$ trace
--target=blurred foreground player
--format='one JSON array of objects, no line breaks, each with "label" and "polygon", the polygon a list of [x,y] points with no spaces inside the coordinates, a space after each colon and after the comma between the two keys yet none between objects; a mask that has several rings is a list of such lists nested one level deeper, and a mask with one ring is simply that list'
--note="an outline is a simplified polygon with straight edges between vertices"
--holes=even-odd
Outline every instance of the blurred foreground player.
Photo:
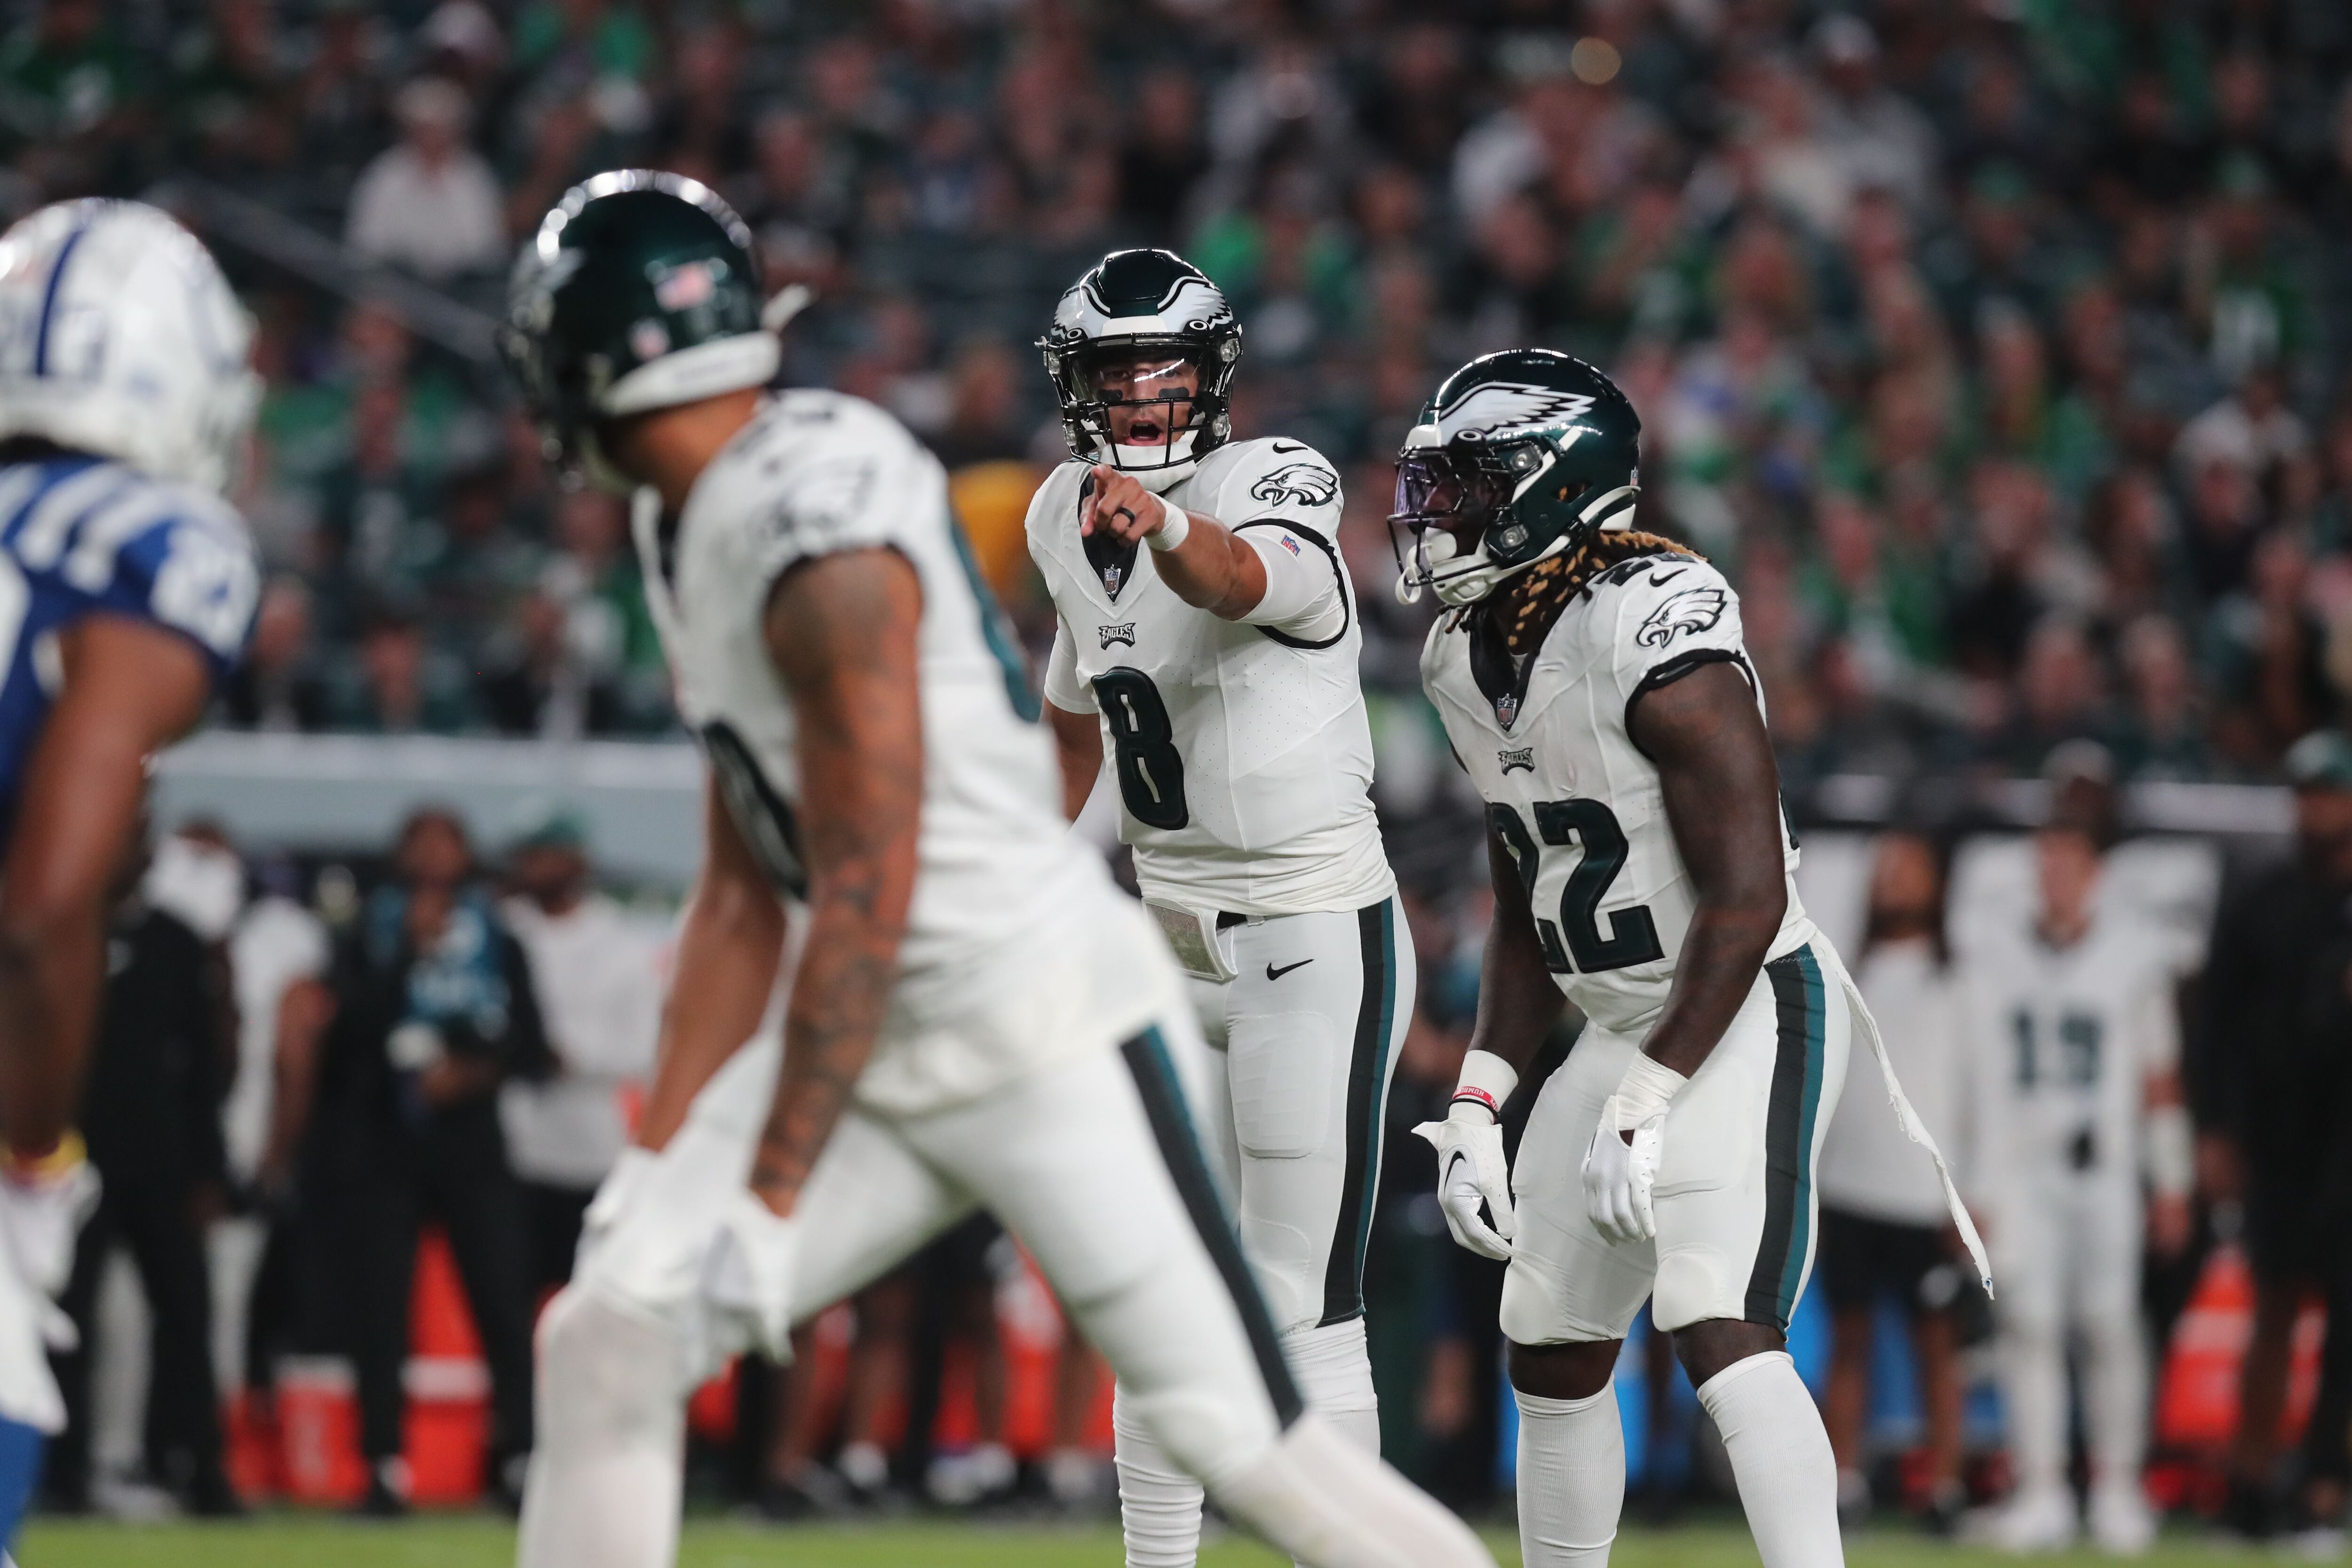
[{"label": "blurred foreground player", "polygon": [[243,649],[257,594],[257,563],[243,522],[222,499],[257,399],[258,382],[246,363],[252,327],[205,247],[160,211],[136,204],[92,200],[44,207],[0,236],[0,812],[8,839],[0,878],[0,1544],[12,1537],[37,1471],[44,1437],[62,1425],[61,1400],[44,1356],[44,1333],[63,1321],[46,1295],[64,1285],[92,1185],[71,1118],[105,976],[108,888],[139,824],[147,758],[198,721],[215,682]]},{"label": "blurred foreground player", "polygon": [[[1455,753],[1486,803],[1495,902],[1472,1042],[1446,1121],[1416,1129],[1439,1149],[1440,1198],[1457,1242],[1509,1263],[1499,1311],[1520,1421],[1518,1509],[1524,1560],[1534,1568],[1605,1563],[1622,1508],[1625,1464],[1612,1373],[1624,1336],[1646,1299],[1721,1433],[1765,1568],[1823,1568],[1842,1562],[1834,1462],[1820,1415],[1785,1349],[1787,1328],[1813,1258],[1815,1160],[1843,1087],[1849,1048],[1870,1045],[1909,1135],[1935,1149],[1899,1092],[1870,1018],[1832,945],[1802,912],[1758,682],[1744,650],[1738,602],[1719,572],[1674,542],[1629,531],[1638,492],[1638,419],[1622,391],[1591,366],[1553,351],[1525,350],[1475,359],[1444,382],[1399,457],[1397,522],[1412,539],[1399,592],[1431,590],[1451,609],[1431,629],[1421,668]],[[1591,1022],[1536,1100],[1507,1187],[1498,1112],[1569,998]],[[1947,1181],[1948,1204],[1973,1248],[1974,1234]]]},{"label": "blurred foreground player", "polygon": [[[508,350],[549,433],[590,470],[638,485],[635,526],[651,604],[709,769],[706,861],[683,923],[656,1079],[635,1146],[592,1205],[577,1274],[542,1321],[541,1426],[518,1552],[524,1568],[644,1568],[673,1558],[678,1524],[683,1398],[718,1357],[748,1345],[787,1358],[790,1324],[866,1284],[965,1214],[984,1206],[1021,1239],[1129,1392],[1146,1428],[1227,1510],[1305,1562],[1334,1568],[1444,1568],[1491,1562],[1463,1524],[1307,1414],[1192,1131],[1201,1047],[1160,939],[1060,819],[1054,755],[1016,653],[950,515],[942,468],[891,418],[860,400],[818,391],[763,392],[780,357],[746,230],[703,185],[668,174],[604,174],[567,194],[527,247],[514,279]],[[780,972],[788,896],[807,909],[782,1046],[752,1046]]]},{"label": "blurred foreground player", "polygon": [[[1361,1276],[1380,1173],[1386,1094],[1414,999],[1411,942],[1369,794],[1374,756],[1358,669],[1362,640],[1350,581],[1334,543],[1342,509],[1337,471],[1304,442],[1231,439],[1226,401],[1242,337],[1226,300],[1200,271],[1166,250],[1121,250],[1103,258],[1066,292],[1043,341],[1073,454],[1035,493],[1027,518],[1028,543],[1059,617],[1045,692],[1074,818],[1112,754],[1122,839],[1132,846],[1143,900],[1171,941],[1209,1046],[1209,1109],[1237,1196],[1239,1233],[1307,1405],[1374,1454],[1381,1429],[1366,1338]],[[1123,1523],[1130,1568],[1187,1568],[1197,1557],[1202,1489],[1154,1445],[1120,1397],[1114,1412]]]}]

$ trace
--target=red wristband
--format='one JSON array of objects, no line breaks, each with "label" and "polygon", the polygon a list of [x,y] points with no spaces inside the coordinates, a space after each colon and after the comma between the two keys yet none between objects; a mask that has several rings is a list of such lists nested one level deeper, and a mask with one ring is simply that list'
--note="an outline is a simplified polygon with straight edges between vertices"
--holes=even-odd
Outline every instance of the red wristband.
[{"label": "red wristband", "polygon": [[1494,1097],[1485,1089],[1473,1085],[1459,1085],[1449,1101],[1449,1105],[1466,1100],[1483,1106],[1498,1122],[1500,1119],[1500,1108]]}]

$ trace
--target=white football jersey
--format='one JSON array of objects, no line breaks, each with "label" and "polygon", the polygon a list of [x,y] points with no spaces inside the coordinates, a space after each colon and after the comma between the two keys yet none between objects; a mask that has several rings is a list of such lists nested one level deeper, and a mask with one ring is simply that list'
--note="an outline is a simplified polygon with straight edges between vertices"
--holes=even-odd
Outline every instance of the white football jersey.
[{"label": "white football jersey", "polygon": [[[1566,607],[1520,673],[1524,687],[1489,697],[1473,675],[1468,611],[1449,612],[1432,628],[1422,657],[1423,683],[1526,885],[1548,965],[1564,994],[1596,1024],[1638,1040],[1662,1010],[1696,899],[1665,812],[1658,769],[1628,735],[1628,708],[1635,696],[1706,660],[1733,661],[1755,683],[1742,642],[1738,598],[1717,570],[1693,555],[1668,553],[1635,557],[1601,574]],[[1790,874],[1786,916],[1767,956],[1780,957],[1813,935],[1792,877],[1799,855],[1783,822],[1784,859]]]},{"label": "white football jersey", "polygon": [[2177,1065],[2179,1047],[2171,945],[2151,922],[2105,910],[2077,942],[2062,950],[2045,942],[2028,919],[1975,943],[1962,960],[1970,1058],[1975,1068],[1976,1145],[1970,1163],[1976,1185],[1998,1198],[2008,1177],[2062,1169],[2137,1185],[2147,1078]]},{"label": "white football jersey", "polygon": [[1045,694],[1065,711],[1098,713],[1121,804],[1120,837],[1133,847],[1138,881],[1147,897],[1195,908],[1263,916],[1360,909],[1395,890],[1369,793],[1374,758],[1358,669],[1361,636],[1348,574],[1334,543],[1341,510],[1339,479],[1326,459],[1299,442],[1260,438],[1217,448],[1165,499],[1244,533],[1262,528],[1294,556],[1328,563],[1339,586],[1342,622],[1330,635],[1312,640],[1216,616],[1185,603],[1160,579],[1149,547],[1106,573],[1089,562],[1077,527],[1081,490],[1091,466],[1075,460],[1058,467],[1033,499],[1026,523],[1029,548],[1054,601],[1060,623]]},{"label": "white football jersey", "polygon": [[795,563],[829,552],[879,547],[896,549],[916,570],[923,591],[919,646],[924,776],[918,872],[890,1012],[857,1094],[877,1109],[908,1114],[982,1093],[1084,1042],[1119,1038],[1173,1004],[1179,983],[1147,918],[1112,886],[1098,858],[1070,836],[1060,816],[1057,766],[1023,660],[952,518],[941,465],[894,419],[869,403],[827,391],[796,390],[775,394],[700,475],[674,529],[666,530],[657,496],[640,491],[633,521],[650,605],[675,674],[680,704],[742,835],[781,889],[797,895],[804,882],[793,822],[802,791],[795,715],[761,631],[772,584]]}]

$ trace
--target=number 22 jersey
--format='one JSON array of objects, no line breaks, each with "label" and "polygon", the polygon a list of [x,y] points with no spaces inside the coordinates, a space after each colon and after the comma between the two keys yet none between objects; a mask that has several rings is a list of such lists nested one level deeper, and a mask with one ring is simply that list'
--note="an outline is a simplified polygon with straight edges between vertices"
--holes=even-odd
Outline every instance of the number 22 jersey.
[{"label": "number 22 jersey", "polygon": [[[1457,757],[1486,803],[1489,824],[1509,850],[1534,915],[1548,967],[1566,997],[1600,1026],[1638,1039],[1656,1019],[1669,991],[1696,896],[1665,813],[1658,768],[1633,742],[1627,725],[1634,699],[1709,661],[1730,661],[1756,684],[1742,642],[1737,596],[1715,567],[1687,553],[1638,554],[1599,574],[1564,608],[1540,645],[1490,696],[1473,673],[1472,611],[1450,611],[1433,626],[1423,650],[1422,677]],[[1783,854],[1790,878],[1786,915],[1767,957],[1790,952],[1813,934],[1793,883],[1798,851],[1783,826]]]}]

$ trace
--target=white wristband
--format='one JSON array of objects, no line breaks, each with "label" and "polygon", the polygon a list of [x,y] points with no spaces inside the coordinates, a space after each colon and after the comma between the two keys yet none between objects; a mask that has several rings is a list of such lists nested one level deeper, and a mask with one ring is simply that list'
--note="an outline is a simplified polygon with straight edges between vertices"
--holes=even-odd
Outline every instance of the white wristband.
[{"label": "white wristband", "polygon": [[2195,1183],[2194,1138],[2190,1120],[2184,1107],[2169,1103],[2151,1109],[2146,1117],[2144,1161],[2150,1185],[2161,1196],[2186,1196]]},{"label": "white wristband", "polygon": [[1637,1049],[1614,1094],[1617,1110],[1616,1131],[1631,1131],[1664,1113],[1675,1098],[1690,1080]]},{"label": "white wristband", "polygon": [[1499,1121],[1501,1109],[1517,1085],[1518,1073],[1498,1055],[1477,1048],[1466,1053],[1448,1112],[1448,1120],[1480,1120]]},{"label": "white wristband", "polygon": [[1164,521],[1159,529],[1146,536],[1145,542],[1151,550],[1164,552],[1177,549],[1188,535],[1192,525],[1189,514],[1162,497],[1154,496],[1163,510]]}]

